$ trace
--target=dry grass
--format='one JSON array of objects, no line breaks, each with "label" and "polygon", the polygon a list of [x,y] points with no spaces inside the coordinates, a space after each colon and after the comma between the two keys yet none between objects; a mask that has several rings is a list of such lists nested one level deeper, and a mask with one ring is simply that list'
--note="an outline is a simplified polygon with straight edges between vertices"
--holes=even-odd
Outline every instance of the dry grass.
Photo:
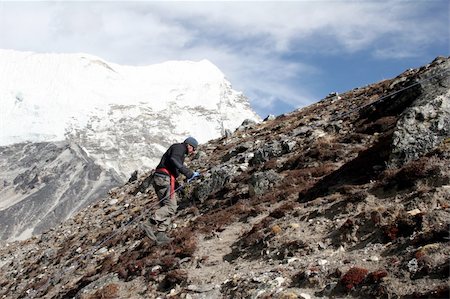
[{"label": "dry grass", "polygon": [[445,166],[437,159],[433,157],[424,157],[410,162],[399,169],[388,169],[381,174],[381,179],[378,184],[377,187],[390,188],[396,187],[399,189],[404,189],[414,187],[417,183],[423,179],[430,180],[438,180],[446,172],[444,168]]}]

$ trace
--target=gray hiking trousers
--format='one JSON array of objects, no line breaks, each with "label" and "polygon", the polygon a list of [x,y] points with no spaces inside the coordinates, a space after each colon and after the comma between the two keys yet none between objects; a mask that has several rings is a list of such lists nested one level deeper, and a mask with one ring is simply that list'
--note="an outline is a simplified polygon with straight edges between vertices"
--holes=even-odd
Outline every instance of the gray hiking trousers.
[{"label": "gray hiking trousers", "polygon": [[177,196],[173,189],[170,195],[171,189],[171,180],[170,176],[161,174],[155,173],[153,182],[153,186],[160,201],[160,208],[156,210],[151,218],[156,222],[157,230],[162,232],[167,231],[172,222],[171,217],[176,213],[178,205],[177,204]]}]

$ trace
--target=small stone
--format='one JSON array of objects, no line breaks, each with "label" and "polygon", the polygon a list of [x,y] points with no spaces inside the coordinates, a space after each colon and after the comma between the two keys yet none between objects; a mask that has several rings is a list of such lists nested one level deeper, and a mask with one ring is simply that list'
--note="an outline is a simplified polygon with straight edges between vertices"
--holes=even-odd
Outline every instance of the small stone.
[{"label": "small stone", "polygon": [[300,293],[300,298],[305,299],[311,299],[311,295],[304,293]]},{"label": "small stone", "polygon": [[107,251],[107,248],[103,247],[96,252],[97,255],[101,255],[107,253],[108,249]]},{"label": "small stone", "polygon": [[291,222],[290,227],[295,229],[300,228],[300,224],[298,223],[292,223]]},{"label": "small stone", "polygon": [[413,273],[417,272],[418,268],[418,262],[416,258],[413,258],[413,259],[409,261],[407,266],[409,271],[409,272]]},{"label": "small stone", "polygon": [[109,205],[114,205],[119,201],[117,199],[113,199],[109,201]]},{"label": "small stone", "polygon": [[212,284],[198,285],[191,285],[193,284],[187,286],[187,288],[188,290],[199,293],[208,292],[214,289],[215,287],[216,286]]},{"label": "small stone", "polygon": [[279,287],[285,282],[285,278],[281,277],[277,277],[276,279],[275,277],[275,281],[277,282],[278,287]]},{"label": "small stone", "polygon": [[318,264],[322,266],[328,263],[328,261],[324,259],[322,259],[318,261]]},{"label": "small stone", "polygon": [[379,261],[379,257],[377,256],[371,256],[370,259],[371,261],[378,262]]},{"label": "small stone", "polygon": [[297,294],[293,292],[289,291],[290,292],[285,292],[281,294],[279,298],[282,299],[297,299],[299,298]]},{"label": "small stone", "polygon": [[413,216],[417,215],[421,213],[422,213],[421,210],[416,208],[416,209],[411,210],[406,213],[410,215]]},{"label": "small stone", "polygon": [[272,225],[272,229],[271,227],[273,233],[276,234],[282,233],[281,232],[282,230],[280,226],[278,225],[274,225],[273,227]]}]

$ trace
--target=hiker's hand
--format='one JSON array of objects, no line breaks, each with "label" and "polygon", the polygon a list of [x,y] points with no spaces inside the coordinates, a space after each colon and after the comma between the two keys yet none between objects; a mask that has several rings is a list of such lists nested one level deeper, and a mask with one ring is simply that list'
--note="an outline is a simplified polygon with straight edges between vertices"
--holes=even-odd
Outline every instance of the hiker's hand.
[{"label": "hiker's hand", "polygon": [[189,183],[194,179],[200,176],[200,173],[196,171],[195,171],[191,177],[192,178],[190,178],[186,181]]}]

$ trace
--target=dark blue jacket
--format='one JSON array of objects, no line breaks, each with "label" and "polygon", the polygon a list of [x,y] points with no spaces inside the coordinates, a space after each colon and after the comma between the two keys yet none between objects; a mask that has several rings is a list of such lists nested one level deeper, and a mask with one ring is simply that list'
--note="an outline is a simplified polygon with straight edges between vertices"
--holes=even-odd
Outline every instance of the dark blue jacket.
[{"label": "dark blue jacket", "polygon": [[179,176],[180,172],[188,178],[192,177],[193,171],[188,168],[184,165],[184,160],[188,153],[187,145],[184,143],[177,143],[170,146],[169,148],[164,154],[161,159],[161,160],[156,169],[156,172],[161,173],[165,173],[157,170],[163,168],[168,170],[175,178]]}]

